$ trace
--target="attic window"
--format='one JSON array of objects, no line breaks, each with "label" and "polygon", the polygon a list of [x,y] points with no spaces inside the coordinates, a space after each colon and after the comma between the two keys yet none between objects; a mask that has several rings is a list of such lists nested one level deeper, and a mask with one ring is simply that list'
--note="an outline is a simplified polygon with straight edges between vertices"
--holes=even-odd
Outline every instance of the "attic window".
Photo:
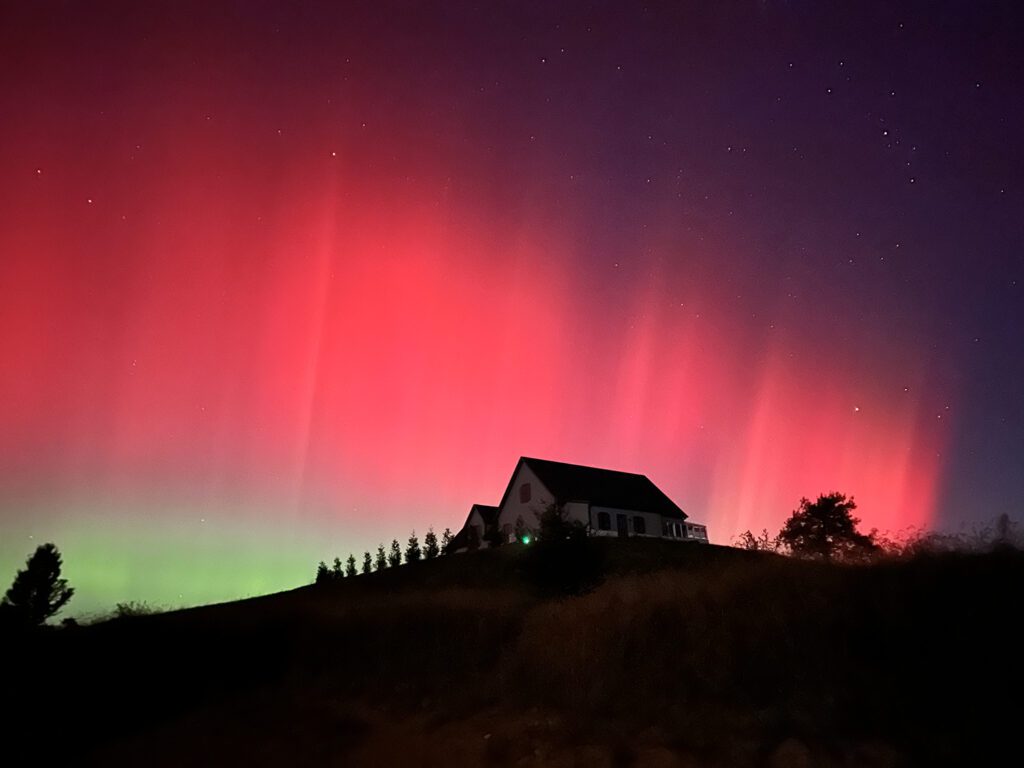
[{"label": "attic window", "polygon": [[531,486],[529,482],[521,484],[519,491],[519,499],[520,503],[527,503],[531,500],[532,496]]}]

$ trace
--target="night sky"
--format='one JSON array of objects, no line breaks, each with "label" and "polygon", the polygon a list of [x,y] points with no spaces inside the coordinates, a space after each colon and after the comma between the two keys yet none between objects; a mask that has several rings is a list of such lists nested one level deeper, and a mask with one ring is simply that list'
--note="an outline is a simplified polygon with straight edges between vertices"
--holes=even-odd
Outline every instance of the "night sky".
[{"label": "night sky", "polygon": [[54,540],[63,551],[78,613],[130,599],[177,606],[289,588],[310,580],[317,561],[462,523],[471,503],[496,503],[520,454],[646,473],[720,543],[748,528],[776,530],[801,497],[837,490],[856,495],[865,528],[972,527],[1006,512],[1020,519],[1024,484],[1024,114],[1021,13],[1012,2],[419,3],[206,2],[0,4],[0,573],[10,575],[39,542]]}]

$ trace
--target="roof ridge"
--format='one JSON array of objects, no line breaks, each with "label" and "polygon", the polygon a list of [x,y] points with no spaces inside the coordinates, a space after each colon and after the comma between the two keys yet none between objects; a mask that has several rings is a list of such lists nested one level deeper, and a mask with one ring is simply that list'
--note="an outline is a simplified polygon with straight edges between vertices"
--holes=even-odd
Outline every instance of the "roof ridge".
[{"label": "roof ridge", "polygon": [[631,472],[603,467],[597,467],[590,465],[586,465],[540,458],[535,457],[521,456],[519,461],[528,462],[540,462],[548,464],[556,464],[571,467],[593,470],[603,472],[627,475],[635,477],[647,478],[646,474]]}]

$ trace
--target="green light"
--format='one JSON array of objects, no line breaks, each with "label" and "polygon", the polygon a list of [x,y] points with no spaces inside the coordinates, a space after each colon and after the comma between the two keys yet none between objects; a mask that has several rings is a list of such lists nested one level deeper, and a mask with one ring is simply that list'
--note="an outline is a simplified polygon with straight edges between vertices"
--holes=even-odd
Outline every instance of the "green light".
[{"label": "green light", "polygon": [[531,539],[529,535],[525,535],[522,539],[522,543],[525,544],[529,544],[531,540]]}]

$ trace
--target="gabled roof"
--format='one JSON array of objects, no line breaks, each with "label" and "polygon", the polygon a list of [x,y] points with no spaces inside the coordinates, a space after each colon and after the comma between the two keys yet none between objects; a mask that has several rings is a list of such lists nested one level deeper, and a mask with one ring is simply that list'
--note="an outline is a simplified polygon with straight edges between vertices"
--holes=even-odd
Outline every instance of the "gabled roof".
[{"label": "gabled roof", "polygon": [[469,517],[467,517],[467,521],[474,511],[479,513],[485,525],[489,526],[497,522],[499,510],[499,507],[479,504],[474,504],[471,508]]},{"label": "gabled roof", "polygon": [[519,468],[524,464],[529,467],[541,482],[560,504],[573,501],[587,502],[593,505],[657,513],[663,516],[678,519],[686,519],[687,515],[648,478],[644,475],[527,457],[521,457],[504,492],[500,505],[504,506]]},{"label": "gabled roof", "polygon": [[[473,504],[462,527],[453,537],[449,546],[451,551],[455,551],[468,546],[468,532],[467,527],[474,511],[479,513],[484,522],[485,529],[495,524],[498,518],[499,507],[479,504]],[[486,530],[480,533],[486,533]]]}]

